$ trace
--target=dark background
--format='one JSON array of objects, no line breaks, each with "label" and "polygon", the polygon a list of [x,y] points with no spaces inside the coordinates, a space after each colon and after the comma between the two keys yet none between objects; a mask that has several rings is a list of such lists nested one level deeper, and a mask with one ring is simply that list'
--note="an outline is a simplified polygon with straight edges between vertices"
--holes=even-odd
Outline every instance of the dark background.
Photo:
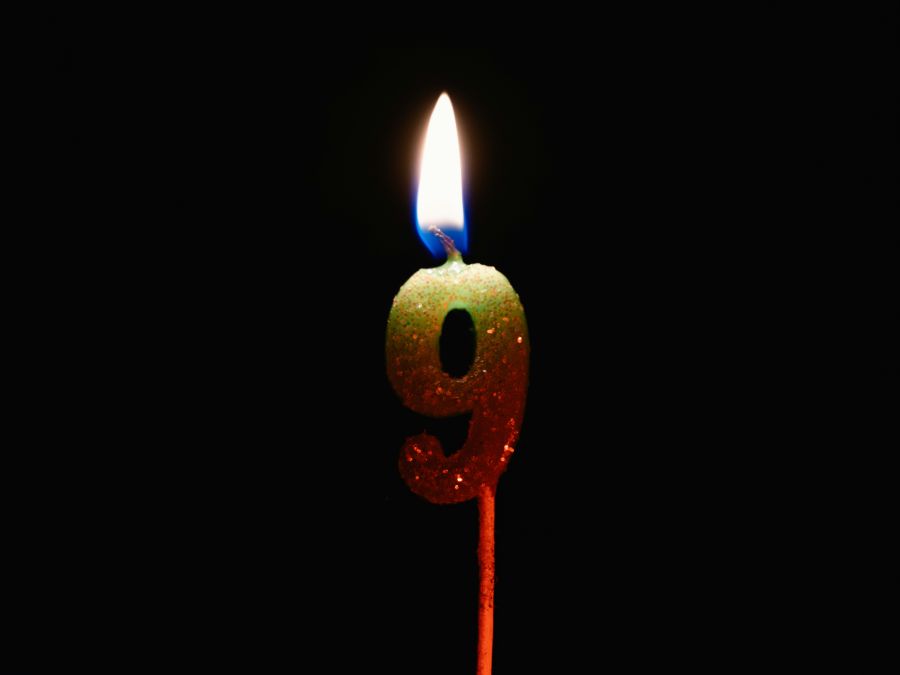
[{"label": "dark background", "polygon": [[[460,444],[465,429],[413,415],[393,395],[384,371],[384,330],[392,297],[414,270],[435,264],[414,233],[413,216],[417,154],[432,106],[443,90],[453,99],[462,143],[471,261],[497,266],[515,286],[526,310],[532,343],[531,382],[520,444],[498,490],[495,673],[530,667],[545,672],[686,662],[714,667],[761,658],[782,644],[808,580],[795,555],[810,527],[797,492],[805,471],[802,445],[784,426],[796,424],[816,347],[802,328],[817,282],[797,266],[810,257],[808,203],[832,213],[843,206],[818,180],[846,152],[885,153],[895,135],[880,131],[890,108],[844,56],[850,45],[802,41],[808,17],[721,17],[712,30],[697,17],[607,16],[594,27],[476,39],[437,36],[313,41],[318,30],[288,20],[190,19],[126,22],[109,31],[73,15],[49,17],[41,124],[56,188],[51,203],[74,225],[45,236],[56,274],[44,280],[51,331],[38,331],[48,352],[34,396],[53,400],[52,424],[39,415],[32,440],[5,473],[14,525],[9,538],[23,609],[10,611],[25,673],[56,660],[45,641],[60,643],[63,662],[122,668],[147,662],[192,665],[239,661],[258,667],[331,662],[317,669],[460,674],[474,671],[477,588],[475,503],[436,507],[410,493],[395,466],[404,437],[427,429]],[[840,96],[822,81],[839,82],[861,101],[853,119],[860,133],[835,138],[818,110]],[[877,191],[888,179],[873,168],[856,175],[861,187]],[[856,57],[873,64],[882,56],[877,41]]]}]

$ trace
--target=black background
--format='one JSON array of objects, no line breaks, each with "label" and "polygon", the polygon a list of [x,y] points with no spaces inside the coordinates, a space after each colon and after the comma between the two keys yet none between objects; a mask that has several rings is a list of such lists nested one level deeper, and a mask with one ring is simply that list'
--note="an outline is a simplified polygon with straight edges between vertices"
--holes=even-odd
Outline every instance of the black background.
[{"label": "black background", "polygon": [[[842,45],[803,42],[808,17],[719,17],[681,17],[606,16],[592,27],[513,31],[479,40],[446,36],[316,39],[317,29],[292,19],[188,18],[124,21],[109,31],[70,15],[50,17],[42,125],[59,187],[51,200],[73,225],[45,235],[59,274],[46,278],[49,324],[35,397],[53,399],[52,422],[38,415],[34,434],[5,475],[15,526],[9,539],[23,608],[10,612],[27,673],[54,661],[124,668],[149,662],[193,666],[238,662],[331,672],[462,673],[474,671],[477,587],[475,503],[437,507],[411,495],[395,468],[403,438],[427,428],[459,443],[465,431],[405,412],[384,376],[384,329],[392,297],[414,270],[435,264],[414,233],[415,166],[428,115],[442,90],[452,97],[462,140],[471,261],[494,265],[510,279],[525,306],[532,341],[531,384],[520,444],[498,490],[495,673],[531,667],[542,673],[680,662],[720,668],[764,656],[783,643],[806,573],[793,559],[808,524],[795,502],[803,471],[802,449],[780,429],[797,417],[811,350],[798,317],[813,294],[796,265],[808,254],[805,205],[828,199],[817,180],[844,145],[886,146],[868,127],[885,121],[883,103],[860,102],[860,135],[823,142],[830,123],[815,112],[834,97],[821,80],[835,78],[861,95],[874,87],[842,60]],[[875,170],[860,182],[878,188]]]}]

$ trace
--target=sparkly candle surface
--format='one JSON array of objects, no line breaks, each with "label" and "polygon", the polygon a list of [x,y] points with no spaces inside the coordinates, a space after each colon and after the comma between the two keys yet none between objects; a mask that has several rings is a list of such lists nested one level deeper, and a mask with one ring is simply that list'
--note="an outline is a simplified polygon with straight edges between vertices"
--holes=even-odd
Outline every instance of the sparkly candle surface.
[{"label": "sparkly candle surface", "polygon": [[[447,458],[438,439],[425,433],[407,439],[400,453],[399,467],[404,480],[414,492],[434,503],[457,503],[476,497],[484,487],[495,487],[500,474],[505,470],[515,449],[524,411],[528,376],[529,344],[525,315],[518,296],[504,275],[494,268],[479,264],[466,265],[458,254],[451,254],[445,264],[435,268],[419,270],[403,285],[394,300],[388,321],[386,349],[388,377],[404,404],[417,413],[433,417],[445,417],[471,412],[468,436],[462,449]],[[455,308],[469,313],[477,335],[474,361],[468,373],[456,379],[442,370],[439,342],[445,316]]]}]

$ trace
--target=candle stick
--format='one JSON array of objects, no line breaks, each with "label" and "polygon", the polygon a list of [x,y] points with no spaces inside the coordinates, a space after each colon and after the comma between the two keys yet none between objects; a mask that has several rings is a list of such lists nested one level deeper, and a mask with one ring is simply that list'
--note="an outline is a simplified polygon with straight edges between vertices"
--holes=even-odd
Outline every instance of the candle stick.
[{"label": "candle stick", "polygon": [[[416,412],[438,418],[471,412],[467,439],[459,451],[447,457],[438,439],[426,433],[406,439],[399,458],[400,473],[413,492],[434,503],[445,504],[477,499],[479,510],[479,612],[478,675],[491,674],[494,578],[494,502],[499,475],[507,468],[521,427],[527,389],[529,346],[524,310],[514,289],[502,274],[492,267],[464,263],[459,249],[466,246],[461,187],[461,168],[453,109],[446,94],[442,94],[431,117],[423,154],[417,213],[420,234],[431,251],[444,251],[447,259],[442,266],[418,271],[399,289],[388,318],[386,350],[388,378],[405,405]],[[474,361],[466,375],[454,378],[442,370],[438,344],[445,316],[454,309],[469,313],[477,336]]]}]

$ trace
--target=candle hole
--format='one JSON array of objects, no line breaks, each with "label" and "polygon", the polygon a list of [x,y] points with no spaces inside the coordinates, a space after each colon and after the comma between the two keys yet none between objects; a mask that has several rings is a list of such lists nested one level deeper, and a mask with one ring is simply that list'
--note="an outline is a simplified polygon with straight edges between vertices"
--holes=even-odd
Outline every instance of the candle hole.
[{"label": "candle hole", "polygon": [[466,310],[454,309],[447,314],[444,320],[439,341],[440,358],[443,371],[454,378],[460,378],[468,373],[474,361],[476,345],[475,329],[471,316]]}]

